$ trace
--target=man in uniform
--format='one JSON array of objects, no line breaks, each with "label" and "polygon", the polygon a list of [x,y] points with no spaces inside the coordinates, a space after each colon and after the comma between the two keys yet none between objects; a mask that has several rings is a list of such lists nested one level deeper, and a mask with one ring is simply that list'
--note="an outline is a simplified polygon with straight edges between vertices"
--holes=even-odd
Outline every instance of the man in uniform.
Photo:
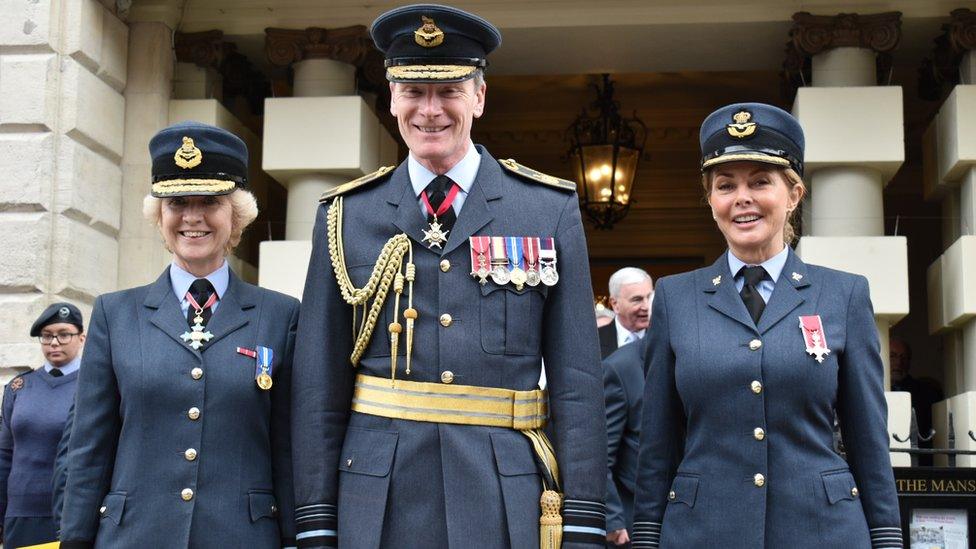
[{"label": "man in uniform", "polygon": [[[500,44],[500,32],[484,19],[447,6],[404,6],[381,15],[370,29],[377,47],[385,53],[393,114],[411,154],[399,167],[383,169],[326,193],[318,210],[312,257],[305,286],[294,370],[293,430],[298,547],[452,547],[507,548],[564,547],[601,547],[605,542],[606,443],[598,346],[584,233],[574,183],[535,172],[511,160],[497,160],[470,140],[471,124],[484,111],[486,90],[483,77],[487,54]],[[544,358],[549,394],[536,388]]]}]

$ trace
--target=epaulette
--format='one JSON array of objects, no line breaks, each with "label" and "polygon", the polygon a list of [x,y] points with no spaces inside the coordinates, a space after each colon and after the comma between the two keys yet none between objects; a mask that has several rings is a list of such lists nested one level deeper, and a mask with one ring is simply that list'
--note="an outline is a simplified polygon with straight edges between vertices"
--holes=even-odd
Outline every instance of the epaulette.
[{"label": "epaulette", "polygon": [[338,186],[323,193],[320,198],[319,202],[324,202],[330,199],[341,195],[363,186],[380,180],[394,170],[395,166],[384,166],[373,172]]},{"label": "epaulette", "polygon": [[499,163],[505,168],[511,172],[524,178],[555,188],[566,191],[575,191],[577,187],[576,183],[571,181],[555,177],[532,169],[520,164],[513,159],[499,159]]}]

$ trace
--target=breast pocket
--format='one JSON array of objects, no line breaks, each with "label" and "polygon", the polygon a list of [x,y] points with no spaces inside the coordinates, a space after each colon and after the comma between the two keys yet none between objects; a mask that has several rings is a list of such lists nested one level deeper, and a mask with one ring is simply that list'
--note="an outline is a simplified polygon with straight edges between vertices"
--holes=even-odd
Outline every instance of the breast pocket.
[{"label": "breast pocket", "polygon": [[481,286],[480,315],[482,347],[487,354],[522,355],[537,355],[540,351],[543,313],[548,287],[542,285],[534,287],[526,286],[521,290],[509,285],[501,286],[490,282]]}]

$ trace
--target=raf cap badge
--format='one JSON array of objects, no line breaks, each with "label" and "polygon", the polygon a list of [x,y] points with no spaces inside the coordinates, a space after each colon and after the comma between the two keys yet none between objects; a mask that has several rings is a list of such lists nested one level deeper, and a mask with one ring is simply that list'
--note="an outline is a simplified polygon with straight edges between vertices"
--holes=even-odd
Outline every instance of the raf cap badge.
[{"label": "raf cap badge", "polygon": [[61,307],[58,312],[58,316],[62,319],[66,319],[68,318],[70,314],[70,310],[66,307]]},{"label": "raf cap badge", "polygon": [[202,161],[202,153],[200,149],[196,147],[192,138],[184,136],[182,140],[182,146],[178,149],[174,155],[174,160],[177,166],[184,169],[189,169],[200,165]]},{"label": "raf cap badge", "polygon": [[415,41],[420,46],[428,48],[436,47],[442,44],[445,36],[442,30],[438,28],[432,19],[426,16],[421,16],[422,22],[422,26],[414,32]]},{"label": "raf cap badge", "polygon": [[752,116],[750,112],[743,110],[733,115],[733,123],[727,124],[727,130],[730,136],[741,139],[748,137],[754,134],[757,128],[757,124],[749,121]]}]

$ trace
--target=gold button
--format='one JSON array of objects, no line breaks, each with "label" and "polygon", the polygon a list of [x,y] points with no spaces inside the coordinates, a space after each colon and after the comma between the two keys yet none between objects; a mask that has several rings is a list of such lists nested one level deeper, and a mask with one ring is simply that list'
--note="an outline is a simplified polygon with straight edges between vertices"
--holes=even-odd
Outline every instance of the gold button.
[{"label": "gold button", "polygon": [[765,432],[762,428],[758,427],[756,429],[755,427],[753,434],[755,439],[761,441],[765,438]]},{"label": "gold button", "polygon": [[100,515],[101,514],[105,514],[106,510],[107,512],[107,507],[105,506],[101,506],[99,510]]},{"label": "gold button", "polygon": [[755,486],[759,487],[763,487],[765,484],[765,479],[764,475],[758,473],[754,475],[754,482]]},{"label": "gold button", "polygon": [[851,495],[856,498],[859,494],[859,490],[855,487],[854,486],[851,490]]},{"label": "gold button", "polygon": [[203,370],[201,368],[197,367],[191,370],[191,376],[194,380],[198,380],[202,378],[203,374]]},{"label": "gold button", "polygon": [[454,374],[450,371],[443,371],[440,377],[442,382],[442,383],[449,384],[453,382],[454,380]]},{"label": "gold button", "polygon": [[189,461],[194,461],[197,457],[197,451],[192,448],[188,448],[184,453],[185,459]]},{"label": "gold button", "polygon": [[440,324],[445,327],[447,327],[451,325],[453,321],[452,317],[450,314],[444,313],[439,318]]},{"label": "gold button", "polygon": [[754,339],[749,342],[749,349],[753,351],[755,351],[761,348],[762,346],[762,342],[758,339]]},{"label": "gold button", "polygon": [[762,392],[763,388],[762,384],[757,380],[753,380],[750,385],[751,389],[755,394],[759,394]]},{"label": "gold button", "polygon": [[440,268],[442,272],[447,272],[451,269],[451,264],[449,260],[445,259],[442,259],[440,263]]},{"label": "gold button", "polygon": [[185,501],[189,501],[194,497],[194,493],[192,489],[186,488],[182,490],[181,494],[181,498]]},{"label": "gold button", "polygon": [[199,408],[195,407],[191,407],[188,411],[187,415],[190,420],[197,420],[200,416],[200,412]]},{"label": "gold button", "polygon": [[676,495],[675,491],[671,490],[668,496],[669,500],[674,500],[676,499]]}]

